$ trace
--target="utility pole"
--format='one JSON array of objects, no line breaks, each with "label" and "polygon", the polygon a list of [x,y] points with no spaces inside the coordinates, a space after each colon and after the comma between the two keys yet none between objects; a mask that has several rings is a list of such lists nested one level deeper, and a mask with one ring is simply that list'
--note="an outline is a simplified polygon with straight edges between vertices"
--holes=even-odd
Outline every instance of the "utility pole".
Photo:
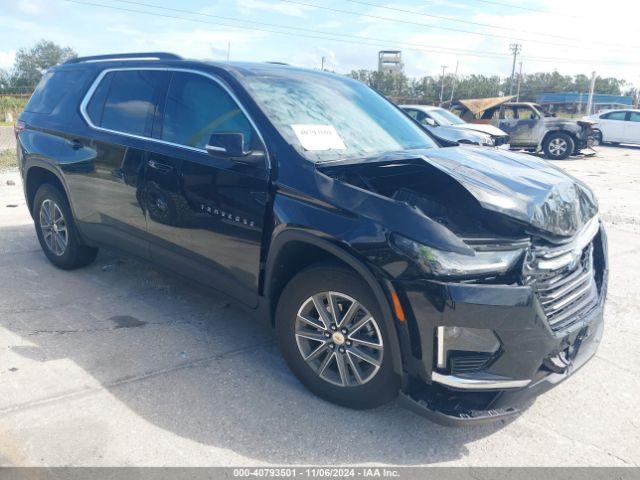
[{"label": "utility pole", "polygon": [[586,114],[591,116],[593,105],[593,99],[595,86],[596,76],[596,72],[594,71],[593,70],[590,85],[588,100],[587,106],[587,110]]},{"label": "utility pole", "polygon": [[521,53],[521,47],[523,47],[519,44],[511,44],[510,47],[511,51],[513,55],[513,60],[511,76],[509,88],[509,95],[512,95],[513,91],[516,61],[518,54]]},{"label": "utility pole", "polygon": [[517,103],[519,101],[521,85],[522,77],[522,67],[523,63],[521,62],[519,62],[519,72],[517,88],[516,99]]},{"label": "utility pole", "polygon": [[231,46],[230,42],[228,42],[227,57],[227,62],[231,61],[230,60],[230,50]]},{"label": "utility pole", "polygon": [[442,106],[443,102],[444,87],[445,73],[447,67],[446,65],[442,65],[442,72],[441,87],[439,101],[439,106]]},{"label": "utility pole", "polygon": [[325,60],[325,56],[322,56],[321,59],[321,70],[324,71]]},{"label": "utility pole", "polygon": [[459,60],[457,60],[456,63],[455,73],[453,78],[451,94],[450,99],[450,103],[449,107],[450,109],[453,102],[454,96],[454,95],[457,79],[458,70],[459,64]]}]

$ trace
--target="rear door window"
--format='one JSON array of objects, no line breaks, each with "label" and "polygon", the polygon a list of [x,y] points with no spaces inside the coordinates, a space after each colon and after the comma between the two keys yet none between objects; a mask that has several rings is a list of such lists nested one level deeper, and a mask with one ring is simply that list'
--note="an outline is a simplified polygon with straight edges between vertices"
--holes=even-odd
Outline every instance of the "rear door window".
[{"label": "rear door window", "polygon": [[[516,119],[518,118],[517,111],[515,108],[511,107],[503,107],[502,111],[504,113],[503,114],[502,118],[507,119]],[[496,118],[495,115],[494,118]]]},{"label": "rear door window", "polygon": [[101,126],[102,122],[102,115],[107,95],[109,92],[110,85],[114,75],[114,72],[110,72],[105,75],[95,90],[86,108],[86,112],[92,123],[96,126]]},{"label": "rear door window", "polygon": [[537,118],[537,115],[534,110],[528,107],[520,107],[517,111],[517,118],[520,119],[524,119],[528,120]]},{"label": "rear door window", "polygon": [[601,118],[609,120],[615,120],[624,121],[626,117],[627,113],[626,111],[618,111],[614,112],[608,113],[602,116]]},{"label": "rear door window", "polygon": [[[168,72],[155,70],[128,70],[111,72],[106,75],[97,89],[87,108],[87,113],[97,120],[96,126],[119,132],[150,137],[154,120],[159,103],[164,93],[169,76]],[[105,96],[104,105],[100,114],[100,106],[101,96]],[[91,103],[95,100],[95,104]]]}]

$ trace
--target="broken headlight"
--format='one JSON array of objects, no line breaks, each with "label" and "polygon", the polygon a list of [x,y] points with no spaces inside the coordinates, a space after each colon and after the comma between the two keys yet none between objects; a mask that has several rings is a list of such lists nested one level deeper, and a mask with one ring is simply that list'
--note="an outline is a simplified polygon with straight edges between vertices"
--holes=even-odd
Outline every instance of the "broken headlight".
[{"label": "broken headlight", "polygon": [[425,273],[440,277],[464,277],[490,274],[495,275],[503,274],[510,270],[518,261],[524,252],[522,248],[507,250],[475,250],[473,255],[467,255],[454,252],[440,250],[419,243],[398,234],[392,234],[390,238],[391,246],[397,251],[413,259]]}]

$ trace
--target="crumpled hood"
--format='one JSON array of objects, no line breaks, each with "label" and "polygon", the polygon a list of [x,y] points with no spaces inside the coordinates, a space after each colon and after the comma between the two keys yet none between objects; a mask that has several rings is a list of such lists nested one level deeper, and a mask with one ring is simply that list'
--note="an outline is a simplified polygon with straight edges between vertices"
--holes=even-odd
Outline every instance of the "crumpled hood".
[{"label": "crumpled hood", "polygon": [[477,124],[467,123],[463,124],[455,125],[456,128],[473,131],[481,132],[489,135],[496,136],[505,136],[508,134],[496,127],[492,125],[488,124]]},{"label": "crumpled hood", "polygon": [[528,155],[495,149],[476,147],[454,147],[428,150],[424,150],[424,157],[430,164],[451,176],[470,192],[484,208],[497,212],[527,223],[536,228],[553,236],[570,237],[576,234],[598,211],[597,201],[591,190],[584,184],[547,161]]}]

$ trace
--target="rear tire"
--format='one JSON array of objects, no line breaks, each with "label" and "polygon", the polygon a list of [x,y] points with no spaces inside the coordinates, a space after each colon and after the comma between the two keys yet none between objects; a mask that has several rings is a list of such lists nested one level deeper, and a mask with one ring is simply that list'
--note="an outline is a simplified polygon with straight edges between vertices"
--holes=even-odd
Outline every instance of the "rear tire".
[{"label": "rear tire", "polygon": [[[301,271],[290,281],[281,294],[276,313],[276,329],[282,355],[292,372],[306,387],[320,397],[331,402],[354,409],[365,409],[377,407],[394,399],[398,393],[400,381],[393,369],[389,337],[380,307],[369,286],[356,274],[345,268],[330,264],[319,264]],[[334,309],[338,312],[337,317],[332,313]]]},{"label": "rear tire", "polygon": [[36,232],[42,249],[50,262],[59,268],[66,270],[76,269],[90,264],[96,257],[98,249],[91,247],[82,244],[66,197],[56,186],[49,184],[42,184],[35,193],[33,209]]},{"label": "rear tire", "polygon": [[572,137],[566,133],[562,132],[551,132],[545,139],[542,146],[546,158],[553,160],[563,160],[569,157],[575,151],[575,143]]}]

